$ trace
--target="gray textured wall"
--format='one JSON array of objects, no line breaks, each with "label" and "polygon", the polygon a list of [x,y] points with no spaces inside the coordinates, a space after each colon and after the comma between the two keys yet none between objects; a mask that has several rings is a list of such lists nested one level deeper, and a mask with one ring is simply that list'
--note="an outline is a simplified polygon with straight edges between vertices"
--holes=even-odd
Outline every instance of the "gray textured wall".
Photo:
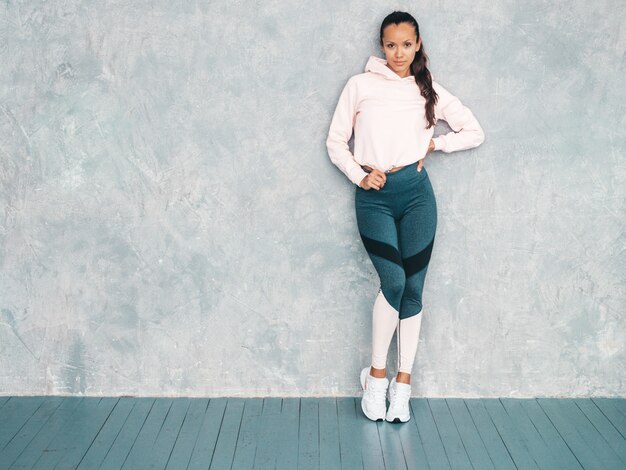
[{"label": "gray textured wall", "polygon": [[[307,2],[73,1],[3,2],[0,8],[0,267],[0,394],[307,396],[359,394],[358,371],[370,360],[371,310],[378,286],[377,275],[358,237],[353,206],[354,187],[329,160],[324,143],[332,112],[347,77],[361,72],[369,54],[377,54],[377,31],[383,16],[395,8],[411,11],[418,19],[434,76],[473,110],[486,132],[485,144],[470,151],[428,155],[426,163],[438,200],[439,226],[426,286],[424,317],[412,383],[414,396],[535,396],[626,395],[625,268],[626,167],[624,163],[626,15],[620,1],[466,2],[336,2],[317,0]],[[395,339],[389,353],[389,377],[395,370]],[[450,130],[441,122],[436,133]]]}]

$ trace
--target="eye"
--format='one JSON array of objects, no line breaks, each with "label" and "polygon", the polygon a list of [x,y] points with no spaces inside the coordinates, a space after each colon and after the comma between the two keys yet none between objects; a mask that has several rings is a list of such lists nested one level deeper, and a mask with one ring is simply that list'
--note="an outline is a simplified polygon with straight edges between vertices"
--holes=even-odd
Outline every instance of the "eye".
[{"label": "eye", "polygon": [[393,44],[388,44],[387,46],[388,48],[392,48],[393,46]]},{"label": "eye", "polygon": [[411,47],[412,44],[410,43],[406,43],[405,46],[407,47]]}]

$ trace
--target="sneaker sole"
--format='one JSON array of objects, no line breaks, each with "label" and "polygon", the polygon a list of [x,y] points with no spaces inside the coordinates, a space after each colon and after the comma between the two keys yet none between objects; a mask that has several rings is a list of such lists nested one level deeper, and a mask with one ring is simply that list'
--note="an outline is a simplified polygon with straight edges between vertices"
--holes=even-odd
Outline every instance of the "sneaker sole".
[{"label": "sneaker sole", "polygon": [[403,419],[400,417],[395,417],[392,419],[391,420],[386,418],[386,421],[396,423],[400,422],[401,423],[405,423],[409,421],[410,419],[410,415],[409,418]]},{"label": "sneaker sole", "polygon": [[[385,419],[386,421],[396,423],[400,422],[401,423],[405,423],[409,421],[410,419],[410,412],[406,418],[395,415],[392,419],[388,419],[388,417],[386,414]],[[388,400],[391,401],[390,391],[388,391]],[[391,388],[391,383],[390,386]]]},{"label": "sneaker sole", "polygon": [[[369,414],[368,413],[365,408],[363,400],[361,400],[361,407],[364,414],[367,418],[373,421],[383,421],[385,420],[385,416],[377,417],[375,417]],[[360,382],[362,386],[363,391],[365,391],[366,377],[368,373],[368,368],[364,368],[361,372],[360,377]]]}]

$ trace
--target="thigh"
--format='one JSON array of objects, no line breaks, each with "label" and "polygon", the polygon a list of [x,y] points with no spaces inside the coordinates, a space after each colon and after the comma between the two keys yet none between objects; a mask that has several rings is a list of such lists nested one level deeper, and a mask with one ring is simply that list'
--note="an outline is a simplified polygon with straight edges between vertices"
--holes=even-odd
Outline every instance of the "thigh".
[{"label": "thigh", "polygon": [[437,210],[435,198],[429,180],[425,179],[420,182],[419,188],[410,204],[408,204],[399,223],[399,246],[406,278],[406,285],[402,301],[400,313],[400,318],[407,318],[419,312],[422,308],[422,294],[426,275],[434,244],[437,222]]},{"label": "thigh", "polygon": [[374,194],[365,196],[361,193],[361,198],[357,197],[355,204],[357,223],[360,237],[367,252],[379,276],[382,291],[389,304],[399,311],[401,299],[405,283],[405,274],[399,247],[398,234],[399,222],[394,219],[391,209]]},{"label": "thigh", "polygon": [[437,209],[435,197],[430,181],[426,178],[420,182],[413,198],[407,205],[399,221],[398,243],[407,279],[412,276],[426,269],[429,263],[434,242],[437,224]]}]

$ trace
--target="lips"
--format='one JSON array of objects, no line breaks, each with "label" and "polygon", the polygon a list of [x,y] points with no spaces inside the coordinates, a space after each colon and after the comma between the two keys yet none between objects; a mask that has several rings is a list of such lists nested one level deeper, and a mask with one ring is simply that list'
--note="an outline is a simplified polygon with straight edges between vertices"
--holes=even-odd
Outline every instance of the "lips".
[{"label": "lips", "polygon": [[393,62],[397,65],[403,65],[406,63],[404,62]]}]

